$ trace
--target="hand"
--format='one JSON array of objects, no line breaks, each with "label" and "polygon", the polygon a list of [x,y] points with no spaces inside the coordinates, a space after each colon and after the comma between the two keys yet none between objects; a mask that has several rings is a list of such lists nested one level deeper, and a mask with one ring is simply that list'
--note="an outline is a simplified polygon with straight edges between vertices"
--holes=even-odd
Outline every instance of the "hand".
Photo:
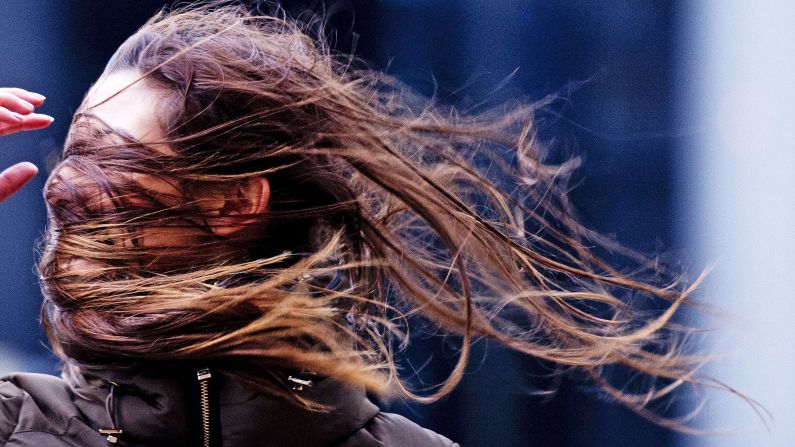
[{"label": "hand", "polygon": [[48,126],[53,122],[53,118],[47,115],[34,113],[35,108],[40,106],[44,103],[45,97],[41,95],[18,88],[0,88],[0,136],[22,131],[26,131],[40,129]]},{"label": "hand", "polygon": [[[43,114],[34,113],[35,109],[43,104],[45,98],[40,95],[17,88],[0,88],[0,136],[22,131],[36,130],[47,127],[53,122],[53,118]],[[5,169],[0,175],[0,203],[16,192],[37,174],[38,168],[30,162],[22,162]]]}]

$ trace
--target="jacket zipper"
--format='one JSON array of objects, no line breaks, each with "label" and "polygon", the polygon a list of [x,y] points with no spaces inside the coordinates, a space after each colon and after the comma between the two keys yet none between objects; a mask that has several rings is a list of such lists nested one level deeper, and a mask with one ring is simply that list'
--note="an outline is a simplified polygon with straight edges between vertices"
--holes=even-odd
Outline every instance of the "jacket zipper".
[{"label": "jacket zipper", "polygon": [[212,376],[209,368],[202,368],[197,371],[197,377],[199,384],[201,415],[201,421],[203,436],[203,447],[211,447],[210,428],[210,410],[209,387],[209,381]]}]

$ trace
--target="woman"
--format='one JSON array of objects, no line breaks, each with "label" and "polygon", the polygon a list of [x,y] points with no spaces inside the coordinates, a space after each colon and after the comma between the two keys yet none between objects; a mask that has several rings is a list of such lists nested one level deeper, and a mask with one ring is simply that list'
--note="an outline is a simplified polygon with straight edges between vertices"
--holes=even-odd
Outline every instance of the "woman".
[{"label": "woman", "polygon": [[[641,266],[631,275],[614,270],[594,253],[617,248],[575,221],[566,198],[566,175],[577,163],[549,164],[531,126],[536,103],[493,114],[462,116],[416,98],[392,78],[356,67],[351,60],[332,55],[321,39],[309,38],[310,27],[279,17],[254,17],[240,7],[194,7],[156,15],[119,48],[74,115],[62,156],[45,187],[50,222],[40,265],[44,324],[54,350],[64,363],[63,379],[25,374],[8,376],[0,387],[3,399],[0,439],[10,445],[345,445],[451,446],[451,442],[398,416],[380,412],[364,392],[430,402],[450,392],[463,375],[474,337],[487,337],[518,351],[587,374],[606,394],[642,415],[670,427],[685,427],[654,412],[652,407],[682,384],[704,384],[697,370],[706,357],[686,352],[687,329],[670,321],[695,285],[671,279],[641,257],[622,250]],[[448,378],[428,393],[416,393],[404,380],[396,353],[410,342],[409,328],[418,323],[460,337],[459,358]],[[45,127],[50,119],[32,112],[44,99],[20,90],[4,90],[0,117],[3,133]],[[36,173],[33,165],[20,163],[0,176],[0,198],[5,198]],[[606,371],[618,368],[648,377],[641,387],[611,384]],[[632,305],[645,297],[664,311],[652,314]]]}]

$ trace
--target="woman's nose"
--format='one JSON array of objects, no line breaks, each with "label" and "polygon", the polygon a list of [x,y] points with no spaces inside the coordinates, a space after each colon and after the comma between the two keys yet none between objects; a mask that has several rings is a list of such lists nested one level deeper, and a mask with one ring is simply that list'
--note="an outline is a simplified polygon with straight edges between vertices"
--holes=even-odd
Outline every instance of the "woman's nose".
[{"label": "woman's nose", "polygon": [[114,209],[112,198],[100,189],[96,181],[92,180],[89,175],[79,171],[65,163],[55,169],[46,183],[44,191],[46,201],[53,208],[64,207],[78,214],[86,212],[91,213],[100,213],[110,211]]},{"label": "woman's nose", "polygon": [[45,199],[49,205],[54,206],[60,201],[64,199],[64,180],[74,176],[75,172],[74,169],[64,165],[60,165],[51,173],[44,187],[44,193]]}]

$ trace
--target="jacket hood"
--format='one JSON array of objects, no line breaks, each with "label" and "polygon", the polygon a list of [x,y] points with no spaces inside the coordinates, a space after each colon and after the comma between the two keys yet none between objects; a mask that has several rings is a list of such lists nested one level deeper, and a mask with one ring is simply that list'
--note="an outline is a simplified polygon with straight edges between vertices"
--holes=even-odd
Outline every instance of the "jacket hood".
[{"label": "jacket hood", "polygon": [[[293,402],[265,395],[243,385],[219,372],[212,371],[210,386],[214,404],[212,410],[214,438],[224,438],[224,445],[237,446],[318,446],[335,444],[363,427],[380,411],[367,397],[364,389],[330,379],[313,380],[312,385],[295,392],[328,407],[329,411],[310,411]],[[184,367],[169,369],[147,367],[108,371],[92,371],[91,375],[76,374],[71,381],[76,400],[75,404],[88,419],[106,425],[95,429],[112,428],[121,430],[119,445],[175,446],[184,445],[196,445],[202,434],[199,393],[196,370]]]}]

